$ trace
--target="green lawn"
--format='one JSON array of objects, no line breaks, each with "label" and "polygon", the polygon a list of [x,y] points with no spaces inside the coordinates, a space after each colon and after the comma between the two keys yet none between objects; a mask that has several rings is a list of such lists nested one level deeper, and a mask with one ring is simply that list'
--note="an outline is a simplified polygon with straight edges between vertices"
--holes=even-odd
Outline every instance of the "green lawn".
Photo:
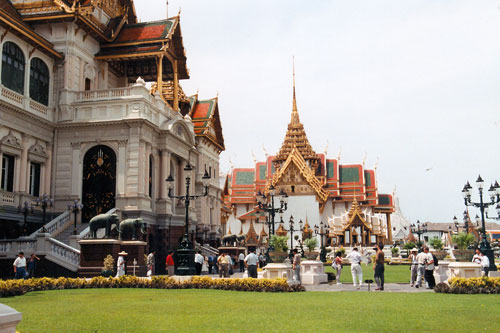
[{"label": "green lawn", "polygon": [[[384,275],[385,283],[410,283],[410,266],[406,265],[385,265],[385,273]],[[352,283],[351,269],[350,265],[344,265],[342,270],[341,277],[341,283]],[[363,280],[369,279],[373,279],[374,275],[373,266],[371,265],[367,265],[363,263],[361,265],[363,272]],[[333,272],[332,266],[325,266],[325,272]]]},{"label": "green lawn", "polygon": [[201,290],[108,289],[83,289],[37,292],[32,292],[22,296],[1,299],[4,303],[23,313],[23,319],[18,327],[19,332],[212,332],[329,332],[337,331],[358,332],[419,332],[423,331],[456,332],[498,332],[500,325],[500,295],[455,295],[431,293],[306,292],[296,293],[265,293]]}]

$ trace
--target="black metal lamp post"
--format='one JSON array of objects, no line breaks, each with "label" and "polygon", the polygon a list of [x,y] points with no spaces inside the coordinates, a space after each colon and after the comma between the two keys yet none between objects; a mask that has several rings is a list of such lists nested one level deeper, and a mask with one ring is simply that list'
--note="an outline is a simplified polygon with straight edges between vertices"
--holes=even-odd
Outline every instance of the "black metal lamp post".
[{"label": "black metal lamp post", "polygon": [[466,210],[463,214],[464,225],[467,235],[469,232],[469,218]]},{"label": "black metal lamp post", "polygon": [[419,243],[421,244],[421,235],[427,232],[427,226],[424,222],[422,225],[418,219],[416,225],[414,224],[411,225],[411,232],[415,234],[418,234]]},{"label": "black metal lamp post", "polygon": [[171,198],[183,200],[185,204],[185,232],[177,250],[178,264],[175,273],[177,275],[196,275],[196,269],[194,259],[195,252],[192,243],[189,238],[189,207],[190,201],[208,195],[208,183],[210,176],[206,169],[202,178],[204,185],[204,193],[200,195],[190,195],[189,190],[191,182],[191,178],[189,174],[193,169],[189,162],[184,168],[184,169],[188,174],[185,179],[186,189],[186,194],[177,196],[172,194],[172,188],[174,180],[171,174],[166,180],[168,185],[168,196]]},{"label": "black metal lamp post", "polygon": [[[290,216],[289,223],[289,227],[288,231],[287,229],[284,230],[290,233],[290,247],[289,258],[292,258],[293,256],[293,246],[294,232],[299,231],[298,229],[294,229],[294,221],[293,216]],[[280,223],[284,224],[284,222],[281,216],[280,221]]]},{"label": "black metal lamp post", "polygon": [[42,233],[46,233],[47,232],[45,228],[46,214],[46,209],[53,206],[54,202],[48,195],[44,193],[41,197],[37,198],[36,202],[36,206],[40,206],[42,210]]},{"label": "black metal lamp post", "polygon": [[315,234],[320,236],[321,242],[320,260],[323,262],[326,262],[326,248],[324,245],[324,236],[328,236],[329,234],[329,228],[327,224],[326,227],[322,221],[321,220],[319,228],[316,224],[314,228],[315,230]]},{"label": "black metal lamp post", "polygon": [[463,196],[465,205],[468,206],[479,207],[481,214],[482,229],[481,231],[482,239],[480,243],[480,250],[487,255],[490,261],[490,271],[496,271],[497,269],[494,259],[494,254],[490,244],[487,239],[485,221],[485,210],[490,206],[500,202],[500,185],[495,181],[495,185],[491,185],[488,191],[490,198],[490,202],[483,202],[483,196],[484,181],[479,174],[478,180],[477,178],[476,183],[479,193],[480,202],[471,202],[471,192],[472,186],[467,182],[464,187],[462,191]]},{"label": "black metal lamp post", "polygon": [[18,206],[18,213],[22,213],[24,217],[23,232],[23,234],[27,235],[27,215],[35,213],[34,212],[34,206],[27,201],[26,200],[23,204]]},{"label": "black metal lamp post", "polygon": [[[453,222],[456,230],[457,235],[459,232],[459,225],[458,220],[456,216],[454,216],[453,218]],[[450,227],[451,229],[451,226]]]},{"label": "black metal lamp post", "polygon": [[74,215],[74,226],[73,235],[77,235],[77,216],[79,212],[83,209],[83,204],[81,204],[79,203],[79,199],[75,199],[73,203],[69,203],[67,206],[68,210],[72,211],[72,212]]}]

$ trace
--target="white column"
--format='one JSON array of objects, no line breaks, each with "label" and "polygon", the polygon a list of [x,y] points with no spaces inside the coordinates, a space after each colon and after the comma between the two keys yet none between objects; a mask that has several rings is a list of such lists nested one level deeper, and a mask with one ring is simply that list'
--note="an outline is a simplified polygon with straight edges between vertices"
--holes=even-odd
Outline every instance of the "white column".
[{"label": "white column", "polygon": [[161,174],[160,178],[158,182],[160,189],[160,198],[162,199],[166,199],[168,194],[166,181],[164,180],[168,177],[169,173],[168,173],[170,162],[170,153],[165,149],[164,149],[160,151],[161,157],[161,161],[160,166],[161,170]]},{"label": "white column", "polygon": [[150,165],[151,145],[150,143],[146,143],[144,163],[144,170],[145,168],[144,177],[144,188],[143,192],[144,192],[146,196],[149,196],[149,183]]},{"label": "white column", "polygon": [[118,143],[118,154],[117,177],[117,196],[120,197],[125,196],[126,180],[125,182],[126,177],[125,172],[126,174],[126,160],[127,144],[127,140],[119,140]]},{"label": "white column", "polygon": [[25,135],[23,137],[23,144],[21,156],[20,161],[20,166],[19,171],[20,175],[19,184],[19,191],[27,193],[27,185],[28,181],[27,180],[29,176],[29,173],[27,169],[28,157],[28,152],[29,136]]},{"label": "white column", "polygon": [[51,144],[47,144],[46,147],[47,158],[44,167],[44,185],[43,190],[40,191],[43,193],[47,193],[49,196],[51,193],[51,180],[52,160],[52,153],[53,145]]},{"label": "white column", "polygon": [[138,196],[144,196],[144,189],[145,177],[144,173],[145,167],[144,168],[145,158],[145,143],[146,142],[141,139],[139,141],[139,146],[138,167]]},{"label": "white column", "polygon": [[72,151],[72,162],[71,185],[71,195],[76,198],[80,198],[79,188],[80,178],[80,155],[81,143],[79,142],[73,142],[71,143]]}]

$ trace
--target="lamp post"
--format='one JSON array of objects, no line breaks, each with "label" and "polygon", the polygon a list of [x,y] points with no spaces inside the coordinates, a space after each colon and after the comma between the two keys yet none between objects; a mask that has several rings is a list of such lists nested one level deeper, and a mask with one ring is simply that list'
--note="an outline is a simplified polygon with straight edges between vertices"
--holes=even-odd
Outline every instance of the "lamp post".
[{"label": "lamp post", "polygon": [[23,232],[23,234],[28,235],[27,232],[27,215],[35,213],[34,212],[34,206],[27,201],[26,200],[23,204],[18,206],[18,213],[22,213],[24,217]]},{"label": "lamp post", "polygon": [[[294,229],[294,221],[293,216],[290,216],[289,223],[289,229],[283,229],[286,231],[290,233],[290,250],[289,257],[292,258],[293,256],[293,244],[294,232],[299,231],[301,230],[299,229]],[[284,222],[281,216],[280,223],[282,223],[283,225]]]},{"label": "lamp post", "polygon": [[37,198],[36,202],[36,206],[40,206],[42,210],[42,233],[46,233],[47,231],[45,228],[46,210],[48,207],[52,207],[54,203],[53,199],[51,199],[48,195],[44,193],[41,197]]},{"label": "lamp post", "polygon": [[469,219],[467,211],[464,211],[463,216],[464,225],[467,235],[469,232]]},{"label": "lamp post", "polygon": [[[454,216],[453,218],[453,222],[456,230],[457,235],[459,232],[459,225],[458,220],[456,216]],[[451,230],[451,225],[450,228]]]},{"label": "lamp post", "polygon": [[278,194],[280,198],[280,206],[275,208],[274,198],[276,195],[275,188],[272,184],[269,188],[269,197],[259,191],[256,196],[257,201],[259,209],[268,213],[269,217],[270,228],[269,230],[271,235],[275,235],[275,217],[276,213],[282,213],[287,210],[287,206],[288,196],[285,191],[281,190]]},{"label": "lamp post", "polygon": [[191,182],[191,178],[189,174],[193,169],[189,162],[184,168],[184,170],[187,174],[185,179],[186,189],[185,195],[172,195],[172,188],[174,180],[171,174],[167,177],[168,194],[169,198],[179,199],[185,202],[185,232],[177,250],[178,262],[179,262],[175,273],[177,275],[196,275],[196,269],[194,261],[194,256],[195,252],[192,243],[189,238],[189,205],[191,201],[208,195],[208,183],[210,176],[206,169],[202,178],[204,186],[204,193],[199,195],[190,195],[189,190]]},{"label": "lamp post", "polygon": [[421,244],[421,235],[427,232],[427,226],[424,222],[422,225],[418,219],[416,225],[414,224],[411,225],[411,232],[415,234],[418,234],[419,243]]},{"label": "lamp post", "polygon": [[483,195],[484,181],[479,174],[476,184],[479,192],[479,202],[474,202],[471,200],[472,188],[468,181],[463,188],[462,193],[464,198],[464,202],[466,206],[471,206],[476,207],[480,209],[481,215],[482,228],[481,233],[482,239],[480,243],[480,250],[487,255],[490,261],[489,271],[496,271],[497,269],[494,260],[494,254],[490,244],[487,239],[485,221],[485,210],[490,206],[500,202],[500,186],[497,182],[488,189],[488,192],[490,196],[490,202],[483,202]]},{"label": "lamp post", "polygon": [[69,203],[67,206],[67,207],[70,212],[71,210],[74,215],[74,226],[73,235],[77,235],[77,216],[79,212],[83,209],[83,204],[80,204],[79,201],[81,199],[75,199],[73,203]]},{"label": "lamp post", "polygon": [[321,242],[320,260],[323,262],[326,262],[326,249],[324,245],[324,240],[323,238],[329,234],[329,228],[327,224],[326,227],[322,221],[321,220],[319,228],[316,224],[313,230],[315,230],[315,234],[320,236]]}]

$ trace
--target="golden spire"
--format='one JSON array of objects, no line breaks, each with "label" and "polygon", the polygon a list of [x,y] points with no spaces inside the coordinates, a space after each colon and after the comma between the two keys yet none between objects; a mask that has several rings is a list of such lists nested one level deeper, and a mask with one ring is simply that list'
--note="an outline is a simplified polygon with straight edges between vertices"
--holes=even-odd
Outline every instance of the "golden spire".
[{"label": "golden spire", "polygon": [[299,116],[297,106],[296,99],[295,80],[295,74],[294,57],[292,57],[293,65],[293,102],[291,120],[291,124],[295,125],[300,124]]}]

